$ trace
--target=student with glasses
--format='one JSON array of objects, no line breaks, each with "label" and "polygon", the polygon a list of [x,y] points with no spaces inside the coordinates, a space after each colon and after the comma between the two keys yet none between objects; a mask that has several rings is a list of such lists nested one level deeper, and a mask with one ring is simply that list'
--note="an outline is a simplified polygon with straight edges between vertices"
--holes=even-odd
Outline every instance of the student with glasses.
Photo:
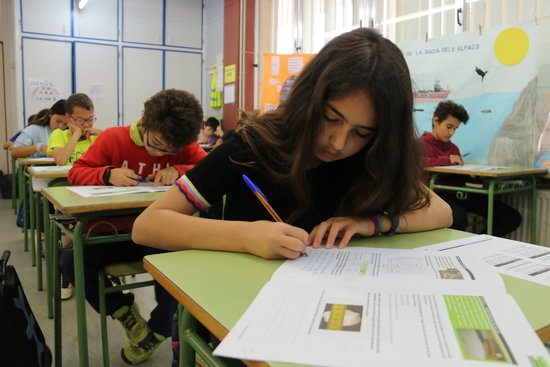
[{"label": "student with glasses", "polygon": [[96,120],[93,103],[87,95],[82,93],[76,93],[67,98],[67,111],[65,115],[67,120],[68,129],[64,130],[56,130],[51,134],[48,145],[48,155],[52,155],[58,165],[72,165],[90,147],[92,143],[103,130],[92,127]]},{"label": "student with glasses", "polygon": [[[203,118],[202,108],[196,98],[190,93],[179,90],[162,90],[145,102],[142,118],[130,126],[111,127],[102,132],[95,142],[81,158],[76,161],[69,173],[69,182],[74,185],[100,185],[133,186],[143,181],[151,181],[156,185],[171,185],[188,170],[201,161],[207,155],[196,142]],[[149,358],[154,351],[171,333],[171,320],[178,303],[157,283],[155,289],[157,304],[147,323],[140,315],[132,294],[114,293],[107,296],[107,314],[120,321],[128,337],[128,342],[122,347],[121,356],[124,361],[131,364],[137,364]],[[97,270],[110,262],[140,259],[146,255],[164,251],[127,242],[104,245],[89,245],[84,247],[84,265],[86,292],[86,298],[95,310],[99,311]],[[64,275],[74,283],[73,258],[70,253],[63,253],[61,260],[61,265]],[[126,218],[128,223],[117,223],[117,230],[130,230],[134,218]]]}]

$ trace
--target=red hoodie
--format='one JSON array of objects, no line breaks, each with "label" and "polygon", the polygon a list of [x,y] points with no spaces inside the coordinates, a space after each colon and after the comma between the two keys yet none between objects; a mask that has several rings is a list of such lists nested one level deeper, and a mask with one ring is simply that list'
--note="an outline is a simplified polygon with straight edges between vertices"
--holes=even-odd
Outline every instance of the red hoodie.
[{"label": "red hoodie", "polygon": [[68,179],[72,185],[106,185],[102,178],[107,167],[128,168],[133,170],[142,177],[146,177],[150,174],[165,168],[172,166],[176,168],[181,176],[189,169],[193,167],[206,156],[205,151],[195,142],[185,147],[182,155],[165,155],[158,157],[153,157],[149,155],[137,130],[137,124],[130,125],[132,126],[112,127],[104,130],[85,153],[74,164],[69,172]]},{"label": "red hoodie", "polygon": [[[450,155],[461,155],[457,146],[450,141],[446,142],[437,139],[430,132],[424,132],[420,139],[422,141],[424,149],[424,165],[428,167],[451,165]],[[464,180],[456,175],[449,175],[441,176],[437,181],[438,184],[457,186],[461,186],[464,184]],[[426,180],[426,184],[429,185],[431,175],[427,175]],[[450,191],[440,190],[446,192]]]},{"label": "red hoodie", "polygon": [[446,142],[436,139],[432,134],[428,132],[424,132],[421,138],[424,148],[424,163],[426,167],[451,165],[450,156],[453,155],[461,156],[460,152],[457,146],[450,141]]}]

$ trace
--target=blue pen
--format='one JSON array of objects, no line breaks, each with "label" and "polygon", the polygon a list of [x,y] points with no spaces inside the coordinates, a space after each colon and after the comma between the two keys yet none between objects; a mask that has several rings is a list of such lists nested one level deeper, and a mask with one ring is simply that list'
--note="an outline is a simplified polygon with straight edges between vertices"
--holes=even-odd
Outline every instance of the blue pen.
[{"label": "blue pen", "polygon": [[465,153],[464,155],[461,156],[464,157],[465,157],[469,155],[471,153],[467,152],[469,153]]},{"label": "blue pen", "polygon": [[242,177],[249,189],[254,193],[259,192],[263,198],[267,201],[268,200],[267,198],[255,183],[254,183],[244,174],[243,173]]},{"label": "blue pen", "polygon": [[[248,187],[263,205],[273,218],[278,222],[284,222],[271,206],[268,202],[266,197],[256,184],[255,184],[243,173],[242,177]],[[308,256],[307,252],[303,252],[300,256]]]},{"label": "blue pen", "polygon": [[284,222],[271,206],[268,202],[267,198],[259,188],[244,174],[243,173],[242,177],[248,187],[263,205],[273,218],[278,222]]},{"label": "blue pen", "polygon": [[145,183],[152,182],[144,178],[138,178],[140,179],[135,178],[133,179],[141,183]]}]

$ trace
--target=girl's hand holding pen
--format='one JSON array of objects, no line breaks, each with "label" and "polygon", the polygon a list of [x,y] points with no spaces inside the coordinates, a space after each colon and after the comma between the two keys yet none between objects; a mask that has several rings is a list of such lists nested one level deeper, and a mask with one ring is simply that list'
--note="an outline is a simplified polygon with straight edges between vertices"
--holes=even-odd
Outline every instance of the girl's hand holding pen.
[{"label": "girl's hand holding pen", "polygon": [[303,229],[281,222],[257,221],[248,223],[251,225],[250,230],[244,231],[243,235],[242,244],[246,247],[244,251],[259,256],[265,259],[279,259],[283,258],[294,259],[300,257],[303,252],[305,252],[308,233]]}]

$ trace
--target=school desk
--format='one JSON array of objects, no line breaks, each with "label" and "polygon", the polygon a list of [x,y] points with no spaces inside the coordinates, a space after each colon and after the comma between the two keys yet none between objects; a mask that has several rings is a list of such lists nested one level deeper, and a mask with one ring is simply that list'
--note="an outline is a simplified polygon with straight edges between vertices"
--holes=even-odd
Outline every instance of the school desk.
[{"label": "school desk", "polygon": [[[441,167],[425,167],[425,170],[432,173],[430,184],[430,189],[440,189],[452,191],[457,191],[457,198],[464,197],[464,193],[474,193],[488,195],[487,234],[491,235],[493,232],[493,221],[494,199],[495,195],[524,191],[531,191],[531,242],[536,244],[537,238],[537,177],[547,173],[546,169],[521,168],[515,167],[484,170],[473,169],[471,170],[466,169],[467,165],[456,169]],[[451,174],[465,176],[469,176],[482,179],[483,183],[482,187],[473,187],[445,185],[437,184],[437,179],[443,174]]]},{"label": "school desk", "polygon": [[[75,282],[74,286],[77,312],[77,325],[80,366],[88,366],[88,355],[85,298],[83,264],[83,245],[88,244],[98,244],[118,242],[130,240],[132,235],[128,232],[122,233],[115,232],[113,235],[88,237],[83,232],[84,227],[92,220],[115,216],[134,215],[138,214],[155,200],[163,194],[161,192],[97,197],[83,197],[63,187],[49,187],[42,189],[43,217],[48,218],[48,203],[52,203],[62,214],[71,214],[79,218],[72,228],[59,221],[51,221],[49,226],[45,225],[45,237],[52,243],[48,246],[53,249],[50,264],[59,264],[59,251],[55,245],[59,242],[61,232],[72,240],[72,244],[75,272]],[[51,274],[54,294],[55,366],[61,366],[61,318],[59,272],[59,266],[55,265],[47,273]]]},{"label": "school desk", "polygon": [[[28,184],[26,172],[26,168],[32,165],[55,165],[55,160],[52,158],[32,158],[29,157],[25,158],[17,158],[17,177],[18,193],[19,197],[16,206],[19,206],[22,202],[23,218],[24,248],[28,252],[28,240],[29,218],[29,211],[26,192]],[[33,257],[33,266],[34,264],[34,255]]]},{"label": "school desk", "polygon": [[[42,219],[42,212],[40,209],[41,204],[40,197],[40,187],[35,187],[34,180],[32,179],[44,179],[65,178],[68,176],[68,172],[71,166],[30,166],[27,170],[29,177],[28,181],[29,191],[29,210],[30,222],[29,226],[30,230],[31,253],[33,258],[32,265],[37,267],[37,278],[38,290],[43,290],[42,273],[41,248],[42,243],[40,230]],[[49,261],[47,257],[45,261]]]},{"label": "school desk", "polygon": [[[180,304],[220,340],[224,338],[252,302],[261,289],[271,278],[275,270],[282,264],[283,260],[265,260],[253,255],[218,251],[189,250],[177,252],[144,256],[144,267],[154,278],[178,300]],[[502,275],[507,291],[516,301],[525,314],[533,329],[539,330],[539,337],[545,341],[550,341],[550,335],[545,328],[550,322],[550,316],[545,305],[550,304],[550,287],[508,276]],[[406,249],[473,236],[470,233],[448,229],[441,229],[432,231],[362,239],[353,241],[354,246],[376,247]],[[282,363],[270,363],[269,366],[290,366]],[[262,363],[253,362],[250,366],[266,366]]]}]

